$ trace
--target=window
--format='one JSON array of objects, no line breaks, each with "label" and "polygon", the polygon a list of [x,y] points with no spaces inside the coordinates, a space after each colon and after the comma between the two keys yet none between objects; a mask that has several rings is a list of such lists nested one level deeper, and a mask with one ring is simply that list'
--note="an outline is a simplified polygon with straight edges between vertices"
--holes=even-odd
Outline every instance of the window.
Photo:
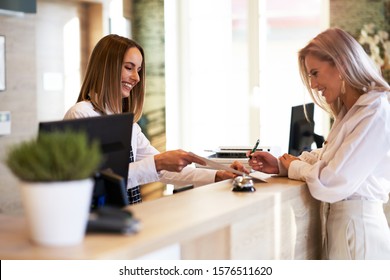
[{"label": "window", "polygon": [[327,0],[228,0],[173,0],[165,2],[166,44],[166,70],[167,130],[167,149],[179,147],[197,152],[226,145],[252,145],[259,137],[262,145],[279,146],[283,152],[287,151],[291,107],[310,100],[304,89],[298,73],[296,52],[312,37],[327,27]]},{"label": "window", "polygon": [[[288,151],[289,128],[290,124],[291,107],[312,101],[303,85],[298,72],[297,51],[307,44],[309,40],[328,27],[328,15],[327,0],[267,0],[264,7],[260,8],[260,18],[263,17],[264,26],[259,28],[264,34],[260,43],[260,63],[261,67],[260,78],[260,111],[261,137],[263,142],[281,147],[283,153]],[[315,112],[316,132],[322,136],[328,128],[327,118],[319,108]]]}]

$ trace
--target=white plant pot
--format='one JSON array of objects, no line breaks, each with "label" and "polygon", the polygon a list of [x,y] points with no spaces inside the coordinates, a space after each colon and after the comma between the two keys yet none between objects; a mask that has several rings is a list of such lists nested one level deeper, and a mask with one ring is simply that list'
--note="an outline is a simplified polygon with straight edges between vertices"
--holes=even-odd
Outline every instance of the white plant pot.
[{"label": "white plant pot", "polygon": [[94,183],[92,179],[84,179],[86,180],[57,182],[37,183],[21,182],[21,189],[22,201],[26,216],[31,240],[37,244],[49,246],[67,246],[79,244],[83,241],[85,234],[91,202],[93,187]]}]

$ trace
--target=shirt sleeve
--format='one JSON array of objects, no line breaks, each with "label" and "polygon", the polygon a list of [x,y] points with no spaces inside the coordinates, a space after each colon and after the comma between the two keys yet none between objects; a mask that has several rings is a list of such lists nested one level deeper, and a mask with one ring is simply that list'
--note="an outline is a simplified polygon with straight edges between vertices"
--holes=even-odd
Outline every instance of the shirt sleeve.
[{"label": "shirt sleeve", "polygon": [[201,168],[197,168],[192,165],[187,165],[180,173],[175,172],[163,171],[161,173],[161,182],[178,186],[182,186],[188,184],[192,184],[196,187],[212,183],[215,181],[216,170]]},{"label": "shirt sleeve", "polygon": [[192,165],[187,166],[180,172],[175,172],[163,171],[157,172],[154,159],[154,156],[160,152],[152,146],[150,142],[142,132],[138,124],[134,124],[133,128],[132,145],[135,162],[129,164],[128,188],[153,182],[159,181],[163,183],[180,186],[188,184],[193,184],[195,187],[212,183],[215,181],[216,170],[197,168]]},{"label": "shirt sleeve", "polygon": [[152,154],[151,156],[143,158],[144,159],[129,164],[128,185],[127,187],[130,188],[140,185],[141,185],[153,182],[159,181],[159,175],[156,170],[155,165],[154,158]]},{"label": "shirt sleeve", "polygon": [[153,147],[150,142],[142,132],[140,127],[137,123],[133,124],[132,139],[132,144],[133,154],[135,161],[129,164],[128,183],[128,189],[136,186],[158,181],[159,181],[160,177],[156,169],[154,158],[154,155],[159,153],[158,150]]},{"label": "shirt sleeve", "polygon": [[316,149],[310,152],[305,151],[299,156],[299,160],[292,161],[288,170],[288,177],[291,179],[297,180],[306,181],[306,178],[310,172],[311,169],[313,164],[315,164],[318,160],[322,152],[322,148],[318,149]]}]

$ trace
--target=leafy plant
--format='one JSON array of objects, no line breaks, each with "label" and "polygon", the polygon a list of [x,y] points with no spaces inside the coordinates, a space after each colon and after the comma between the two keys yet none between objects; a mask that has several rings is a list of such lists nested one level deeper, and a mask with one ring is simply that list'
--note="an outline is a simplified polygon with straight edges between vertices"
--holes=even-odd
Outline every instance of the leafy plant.
[{"label": "leafy plant", "polygon": [[80,132],[64,131],[66,132],[55,131],[57,132],[41,133],[38,138],[15,145],[11,147],[6,158],[6,164],[15,175],[23,181],[36,182],[59,181],[65,181],[85,179],[92,176],[93,172],[98,168],[102,160],[102,155],[98,142],[89,143],[86,133]]}]

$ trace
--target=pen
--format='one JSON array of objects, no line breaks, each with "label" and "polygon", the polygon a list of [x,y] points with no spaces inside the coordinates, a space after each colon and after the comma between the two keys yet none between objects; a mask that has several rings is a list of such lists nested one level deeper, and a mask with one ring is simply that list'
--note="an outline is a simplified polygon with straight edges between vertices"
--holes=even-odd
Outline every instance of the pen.
[{"label": "pen", "polygon": [[251,151],[251,153],[249,156],[250,160],[252,158],[251,154],[252,154],[255,152],[259,144],[260,140],[258,139],[255,144],[255,145]]}]

